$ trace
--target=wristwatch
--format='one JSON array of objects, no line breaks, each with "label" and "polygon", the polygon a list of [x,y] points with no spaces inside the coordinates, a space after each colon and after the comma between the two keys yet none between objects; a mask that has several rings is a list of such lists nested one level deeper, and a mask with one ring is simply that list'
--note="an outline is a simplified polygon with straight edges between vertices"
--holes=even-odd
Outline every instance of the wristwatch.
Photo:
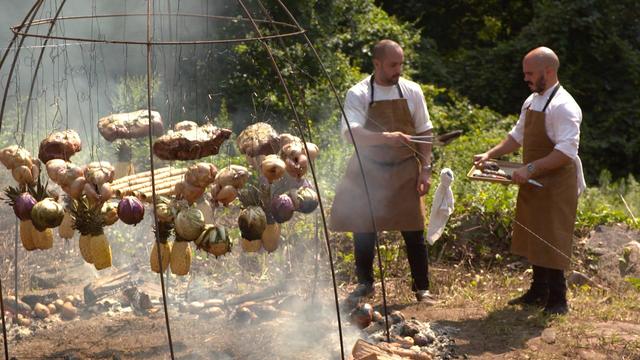
[{"label": "wristwatch", "polygon": [[432,165],[430,164],[426,164],[422,166],[422,170],[432,171]]},{"label": "wristwatch", "polygon": [[531,163],[526,164],[528,174],[530,175],[534,173],[535,169],[535,166],[532,161]]}]

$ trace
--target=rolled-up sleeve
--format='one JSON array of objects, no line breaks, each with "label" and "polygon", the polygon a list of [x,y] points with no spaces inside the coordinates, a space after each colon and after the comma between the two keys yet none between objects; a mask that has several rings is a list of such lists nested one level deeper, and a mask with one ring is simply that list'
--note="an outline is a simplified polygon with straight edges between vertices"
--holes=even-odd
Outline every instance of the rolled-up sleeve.
[{"label": "rolled-up sleeve", "polygon": [[556,146],[553,148],[560,151],[572,159],[576,159],[578,152],[580,133],[580,126],[582,118],[581,109],[577,106],[573,106],[570,102],[559,106],[555,109],[552,124],[555,136]]},{"label": "rolled-up sleeve", "polygon": [[[360,98],[354,91],[350,90],[347,94],[344,105],[344,110],[346,115],[349,122],[350,127],[353,128],[364,126],[366,119],[366,110]],[[348,129],[344,115],[341,118],[341,132],[342,136],[345,140],[350,141]]]},{"label": "rolled-up sleeve", "polygon": [[420,87],[417,87],[414,99],[413,98],[415,110],[413,116],[414,120],[414,124],[417,134],[419,134],[432,129],[433,125],[430,119],[423,91]]},{"label": "rolled-up sleeve", "polygon": [[530,103],[531,103],[531,96],[524,103],[521,109],[521,112],[518,120],[514,126],[509,133],[509,134],[518,144],[522,145],[524,136],[524,129],[526,113]]}]

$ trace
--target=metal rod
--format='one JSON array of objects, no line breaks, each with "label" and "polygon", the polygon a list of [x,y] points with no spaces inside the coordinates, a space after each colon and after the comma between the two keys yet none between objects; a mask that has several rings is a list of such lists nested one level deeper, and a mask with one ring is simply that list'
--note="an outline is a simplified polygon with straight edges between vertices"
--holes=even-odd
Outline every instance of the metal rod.
[{"label": "metal rod", "polygon": [[[336,88],[325,66],[315,48],[306,33],[301,34],[305,39],[308,45],[312,50],[315,57],[319,63],[323,73],[328,82],[341,111],[343,117],[344,117],[349,134],[354,147],[354,150],[362,176],[365,190],[370,211],[371,219],[373,225],[374,231],[377,229],[372,209],[371,197],[364,172],[361,159],[357,145],[353,136],[352,129],[350,125],[343,105],[341,101]],[[376,231],[376,246],[378,257],[378,264],[381,275],[381,281],[385,322],[385,328],[387,341],[390,342],[388,311],[386,299],[386,295],[383,266],[380,257],[380,248]],[[300,25],[295,18],[282,2],[281,0],[276,0],[292,21],[301,29]],[[326,235],[328,245],[328,235]]]},{"label": "metal rod", "polygon": [[[208,40],[172,41],[134,41],[120,40],[98,39],[67,36],[58,36],[31,34],[27,32],[23,32],[17,27],[10,28],[14,34],[26,37],[54,39],[72,41],[110,44],[155,45],[189,45],[239,43],[288,37],[299,35],[306,31],[302,29],[288,33],[282,33],[275,35],[230,39]],[[198,17],[220,19],[235,21],[250,21],[246,18],[239,18],[198,14],[177,14],[164,13],[160,14],[154,14],[154,16],[193,17]],[[77,19],[88,19],[117,17],[136,16],[140,16],[145,14],[112,14],[110,15],[99,15],[67,17],[61,17],[60,20]],[[271,22],[267,20],[259,19],[259,23],[269,23],[290,28],[296,28],[294,25],[281,22]],[[53,19],[35,20],[32,19],[27,25],[40,25],[48,23]]]},{"label": "metal rod", "polygon": [[[3,343],[4,350],[5,360],[9,360],[8,343],[6,325],[5,314],[4,303],[2,293],[2,284],[1,275],[0,277],[0,308],[2,320]],[[17,301],[16,303],[16,308],[17,306]]]},{"label": "metal rod", "polygon": [[[320,194],[320,190],[313,160],[309,162],[318,197],[319,205],[321,211],[326,240],[329,253],[329,260],[332,277],[337,320],[338,324],[339,337],[341,353],[341,358],[345,359],[344,345],[337,289],[337,284],[335,276],[335,270],[333,265],[331,248],[328,236],[328,232],[322,199]],[[306,152],[309,153],[305,136],[298,113],[286,83],[269,45],[263,41],[262,43],[266,50],[272,63],[274,69],[284,89],[287,99],[295,118],[295,124],[302,140]],[[242,0],[237,0],[248,18],[253,18]],[[252,21],[252,25],[260,37],[261,32],[256,23]],[[300,33],[305,34],[304,30],[300,28]]]},{"label": "metal rod", "polygon": [[[152,37],[151,39],[152,0],[147,0],[147,62],[146,66],[147,78],[147,109],[149,119],[152,119],[151,108],[151,101],[152,91],[151,93],[152,74],[151,70],[152,66]],[[153,214],[155,229],[155,237],[156,245],[160,250],[160,245],[157,209],[157,202],[155,186],[155,171],[153,150],[152,146],[153,136],[153,126],[149,126],[148,133],[149,154],[151,178]],[[164,313],[171,358],[173,360],[175,357],[172,340],[170,322],[168,312],[167,299],[162,266],[162,251],[157,251],[158,262],[161,268],[159,272],[162,292]]]},{"label": "metal rod", "polygon": [[[14,56],[8,75],[2,102],[0,106],[0,133],[2,129],[2,125],[8,92],[8,91],[16,64],[19,57],[20,51],[24,42],[26,38],[25,36],[22,36],[19,44]],[[34,19],[39,9],[42,5],[44,0],[38,0],[36,8],[31,15],[31,22]],[[30,27],[30,22],[27,26],[26,32],[28,32]]]},{"label": "metal rod", "polygon": [[[1,69],[7,57],[9,52],[18,36],[18,35],[14,33],[14,35],[8,46],[4,49],[5,51],[0,62],[0,69]],[[39,2],[39,0],[37,0],[24,18],[20,25],[17,27],[21,28],[24,26],[27,21],[27,20],[35,10]]]}]

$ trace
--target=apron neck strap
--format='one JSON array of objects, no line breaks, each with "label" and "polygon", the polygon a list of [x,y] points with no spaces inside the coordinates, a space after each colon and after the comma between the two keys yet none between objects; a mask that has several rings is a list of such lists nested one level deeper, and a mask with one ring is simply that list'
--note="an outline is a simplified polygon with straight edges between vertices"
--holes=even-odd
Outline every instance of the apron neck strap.
[{"label": "apron neck strap", "polygon": [[542,110],[542,112],[545,112],[548,106],[556,94],[560,86],[560,84],[559,84],[555,86],[555,87],[550,95],[550,96]]},{"label": "apron neck strap", "polygon": [[[374,82],[375,78],[373,74],[372,74],[370,79],[371,93],[369,106],[371,106],[374,102],[374,90],[375,92]],[[397,84],[396,82],[396,87],[398,91],[400,98],[404,98],[403,94],[398,82]]]}]

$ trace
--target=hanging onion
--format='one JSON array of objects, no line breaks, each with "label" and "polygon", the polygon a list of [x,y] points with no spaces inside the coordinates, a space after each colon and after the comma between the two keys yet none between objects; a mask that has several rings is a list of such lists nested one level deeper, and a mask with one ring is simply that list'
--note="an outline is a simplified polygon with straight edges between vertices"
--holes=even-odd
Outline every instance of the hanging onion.
[{"label": "hanging onion", "polygon": [[136,225],[143,219],[144,215],[144,207],[141,201],[137,197],[131,196],[126,196],[119,202],[118,207],[117,214],[120,219],[125,223],[131,225]]},{"label": "hanging onion", "polygon": [[31,194],[27,193],[22,193],[16,198],[15,203],[13,207],[14,212],[19,219],[23,221],[31,220],[31,211],[34,206],[37,202]]}]

